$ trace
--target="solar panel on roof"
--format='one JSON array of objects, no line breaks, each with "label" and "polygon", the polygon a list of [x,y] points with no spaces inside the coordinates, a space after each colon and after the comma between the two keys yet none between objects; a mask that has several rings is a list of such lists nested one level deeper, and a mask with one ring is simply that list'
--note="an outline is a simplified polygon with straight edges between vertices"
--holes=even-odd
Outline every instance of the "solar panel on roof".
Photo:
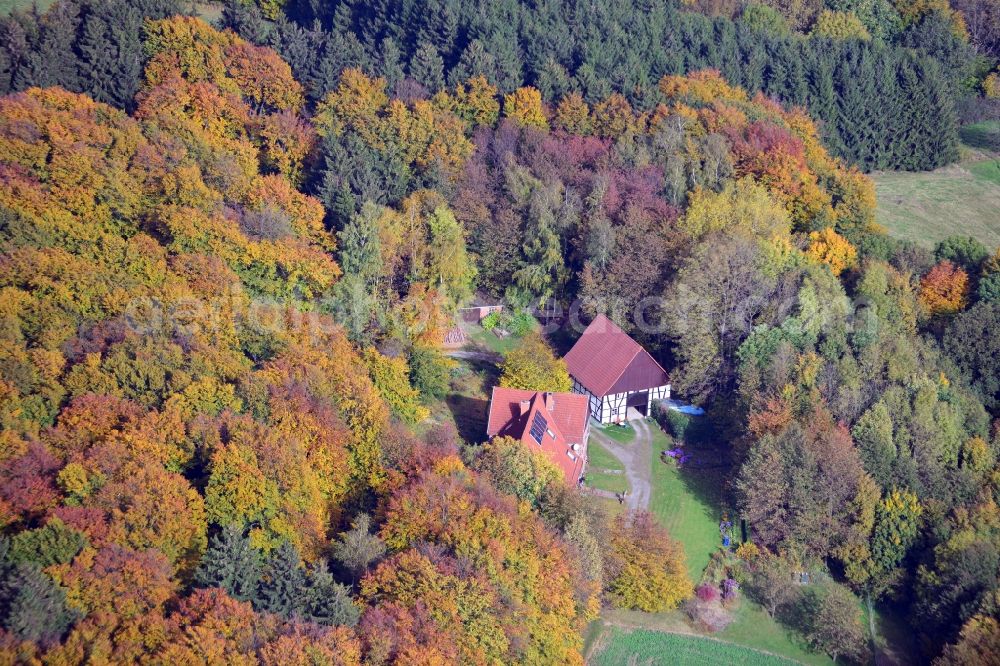
[{"label": "solar panel on roof", "polygon": [[531,425],[530,432],[531,437],[541,446],[543,435],[547,429],[547,422],[544,416],[540,412],[536,412]]}]

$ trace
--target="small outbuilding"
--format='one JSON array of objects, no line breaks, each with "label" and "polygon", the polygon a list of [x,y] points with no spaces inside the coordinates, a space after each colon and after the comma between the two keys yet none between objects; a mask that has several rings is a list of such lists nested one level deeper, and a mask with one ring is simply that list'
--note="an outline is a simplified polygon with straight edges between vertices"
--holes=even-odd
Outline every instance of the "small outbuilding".
[{"label": "small outbuilding", "polygon": [[627,420],[630,408],[640,415],[650,415],[653,401],[670,398],[670,382],[666,371],[644,348],[604,315],[598,315],[586,329],[565,358],[573,383],[573,391],[588,396],[591,415],[601,423],[619,423]]}]

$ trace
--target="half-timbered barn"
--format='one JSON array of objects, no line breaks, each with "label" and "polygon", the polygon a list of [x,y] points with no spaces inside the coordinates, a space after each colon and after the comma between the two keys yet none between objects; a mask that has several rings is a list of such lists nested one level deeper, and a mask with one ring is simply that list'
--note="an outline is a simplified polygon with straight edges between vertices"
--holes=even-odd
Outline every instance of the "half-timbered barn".
[{"label": "half-timbered barn", "polygon": [[653,401],[670,398],[669,376],[656,360],[640,345],[604,315],[599,315],[586,329],[565,358],[573,383],[573,391],[588,396],[591,415],[602,423],[616,423],[629,419],[629,410],[634,409],[633,415],[650,415]]}]

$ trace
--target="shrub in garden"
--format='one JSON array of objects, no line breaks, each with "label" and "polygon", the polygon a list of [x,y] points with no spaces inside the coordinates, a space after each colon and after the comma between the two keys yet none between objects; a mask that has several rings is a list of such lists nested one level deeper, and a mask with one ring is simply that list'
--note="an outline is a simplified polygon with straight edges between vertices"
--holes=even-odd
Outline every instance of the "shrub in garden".
[{"label": "shrub in garden", "polygon": [[760,548],[753,543],[754,542],[746,541],[741,543],[736,547],[735,554],[738,558],[747,562],[753,562],[760,554]]},{"label": "shrub in garden", "polygon": [[675,410],[667,409],[665,415],[668,429],[670,434],[677,439],[683,440],[685,433],[691,425],[691,416]]},{"label": "shrub in garden", "polygon": [[687,615],[700,630],[712,633],[725,629],[734,619],[732,613],[716,601],[703,601],[700,597],[691,600],[685,604],[684,609]]},{"label": "shrub in garden", "polygon": [[731,578],[728,578],[723,581],[723,586],[722,598],[725,603],[732,603],[736,601],[738,597],[739,585],[735,579]]},{"label": "shrub in garden", "polygon": [[508,315],[503,321],[504,328],[512,335],[519,337],[523,337],[529,334],[534,328],[536,321],[529,311],[525,310],[519,310],[516,312]]},{"label": "shrub in garden", "polygon": [[501,322],[501,312],[497,311],[493,311],[481,319],[480,324],[483,329],[487,331],[490,331],[497,327]]},{"label": "shrub in garden", "polygon": [[696,590],[696,595],[699,600],[705,602],[712,602],[720,600],[720,593],[717,586],[710,584],[701,584]]}]

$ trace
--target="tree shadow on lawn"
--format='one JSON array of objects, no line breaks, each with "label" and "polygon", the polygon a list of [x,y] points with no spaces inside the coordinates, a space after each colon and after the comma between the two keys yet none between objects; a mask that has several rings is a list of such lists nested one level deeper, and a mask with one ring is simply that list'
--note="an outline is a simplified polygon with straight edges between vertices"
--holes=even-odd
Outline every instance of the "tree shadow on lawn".
[{"label": "tree shadow on lawn", "polygon": [[959,131],[962,142],[972,147],[993,151],[1000,152],[1000,122],[996,121],[986,121],[961,127]]},{"label": "tree shadow on lawn", "polygon": [[[673,447],[679,443],[688,459],[677,467],[680,478],[691,493],[704,503],[714,507],[721,512],[725,510],[725,486],[732,471],[732,462],[729,447],[723,444],[723,435],[713,424],[711,416],[701,416],[693,417],[681,440],[667,435]],[[716,522],[721,519],[721,515],[715,517]]]},{"label": "tree shadow on lawn", "polygon": [[485,359],[463,358],[459,362],[463,369],[460,375],[452,380],[452,392],[445,398],[445,402],[453,418],[460,437],[468,443],[480,443],[486,440],[486,423],[490,397],[494,386],[498,384],[500,371],[495,364]]},{"label": "tree shadow on lawn", "polygon": [[486,433],[488,401],[459,394],[451,394],[444,400],[453,416],[459,436],[469,444],[476,444],[486,441]]},{"label": "tree shadow on lawn", "polygon": [[[721,436],[712,425],[710,417],[704,416],[694,418],[683,440],[667,435],[657,438],[656,444],[667,442],[666,449],[673,449],[682,442],[681,449],[688,458],[682,465],[668,457],[664,463],[661,452],[656,450],[653,465],[673,465],[676,478],[683,487],[683,491],[675,486],[673,492],[683,492],[693,500],[679,504],[686,515],[676,517],[675,536],[683,539],[692,561],[691,574],[696,581],[701,577],[701,567],[707,564],[712,553],[722,546],[722,537],[718,530],[719,523],[725,518],[732,521],[738,530],[739,525],[728,505],[726,494],[726,484],[730,478],[732,467],[729,450]],[[667,507],[674,509],[667,498]],[[664,516],[664,520],[671,521],[670,516]]]}]

